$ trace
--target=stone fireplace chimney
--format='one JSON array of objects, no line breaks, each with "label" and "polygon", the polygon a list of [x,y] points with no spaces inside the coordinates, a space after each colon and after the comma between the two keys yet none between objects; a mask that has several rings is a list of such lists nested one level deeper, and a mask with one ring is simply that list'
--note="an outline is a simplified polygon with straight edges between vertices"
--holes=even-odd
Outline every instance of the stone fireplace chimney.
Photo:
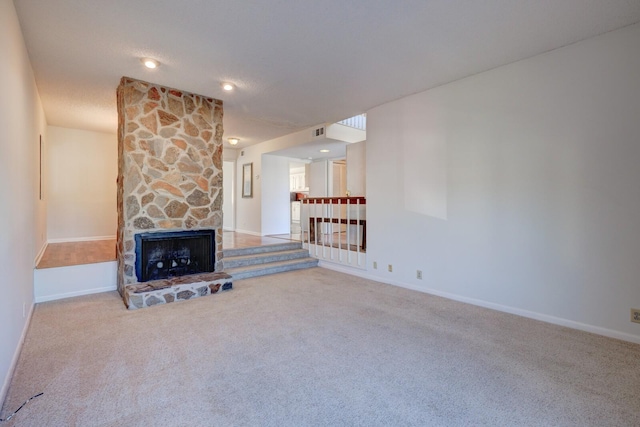
[{"label": "stone fireplace chimney", "polygon": [[[223,112],[222,101],[129,78],[123,76],[117,91],[118,112],[119,116],[118,147],[119,152],[117,204],[118,214],[117,247],[118,273],[118,289],[131,309],[131,303],[125,296],[128,285],[139,284],[142,280],[137,274],[140,270],[139,260],[140,248],[136,248],[136,238],[140,239],[140,235],[153,236],[161,231],[175,237],[176,232],[206,230],[211,241],[213,271],[222,272],[222,120]],[[175,296],[165,295],[166,302]]]}]

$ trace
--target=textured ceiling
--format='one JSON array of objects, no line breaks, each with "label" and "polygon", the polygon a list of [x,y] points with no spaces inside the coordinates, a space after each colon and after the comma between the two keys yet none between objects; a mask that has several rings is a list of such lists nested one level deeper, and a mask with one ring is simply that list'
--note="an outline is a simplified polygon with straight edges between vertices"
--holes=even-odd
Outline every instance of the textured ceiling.
[{"label": "textured ceiling", "polygon": [[[550,50],[640,21],[640,0],[299,0],[250,1],[246,0],[14,0],[49,125],[116,133],[117,124],[115,89],[124,75],[224,100],[225,137],[240,137],[242,147],[325,122],[332,122],[358,114],[383,103]],[[163,63],[158,70],[144,70],[139,59],[148,55]],[[238,85],[234,93],[223,93],[219,82],[228,80]]]}]

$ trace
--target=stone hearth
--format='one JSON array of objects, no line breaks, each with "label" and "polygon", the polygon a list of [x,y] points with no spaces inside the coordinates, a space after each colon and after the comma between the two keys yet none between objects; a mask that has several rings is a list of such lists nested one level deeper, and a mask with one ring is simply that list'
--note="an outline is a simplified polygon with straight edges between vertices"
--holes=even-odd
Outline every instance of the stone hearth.
[{"label": "stone hearth", "polygon": [[[119,158],[117,205],[118,209],[117,253],[118,267],[118,290],[130,308],[153,305],[159,297],[165,302],[188,298],[179,297],[194,293],[200,296],[206,293],[200,288],[207,287],[209,294],[220,283],[221,289],[231,287],[230,278],[221,276],[202,278],[194,275],[168,279],[170,285],[146,282],[141,287],[136,272],[136,233],[177,232],[188,230],[215,230],[215,273],[222,274],[222,118],[223,114],[222,101],[129,78],[123,77],[117,90],[119,122],[118,142]],[[166,289],[176,287],[172,300]],[[191,282],[195,283],[193,289],[185,287]]]},{"label": "stone hearth", "polygon": [[215,294],[232,288],[231,276],[225,273],[208,273],[177,277],[169,279],[151,281],[135,285],[129,285],[125,286],[124,299],[129,309],[134,309],[148,307],[155,305],[190,299],[203,296]]}]

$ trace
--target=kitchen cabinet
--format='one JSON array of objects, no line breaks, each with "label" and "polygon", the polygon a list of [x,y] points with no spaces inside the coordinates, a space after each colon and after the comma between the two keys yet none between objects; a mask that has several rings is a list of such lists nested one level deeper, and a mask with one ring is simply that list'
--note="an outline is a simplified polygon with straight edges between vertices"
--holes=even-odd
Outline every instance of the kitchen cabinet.
[{"label": "kitchen cabinet", "polygon": [[306,189],[305,174],[303,173],[298,173],[296,174],[291,174],[290,177],[290,191],[295,191],[304,190]]}]

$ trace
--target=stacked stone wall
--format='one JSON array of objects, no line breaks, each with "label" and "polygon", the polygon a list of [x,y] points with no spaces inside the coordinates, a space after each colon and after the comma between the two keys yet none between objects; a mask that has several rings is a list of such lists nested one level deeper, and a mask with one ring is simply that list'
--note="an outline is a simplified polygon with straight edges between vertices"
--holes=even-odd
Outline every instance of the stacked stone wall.
[{"label": "stacked stone wall", "polygon": [[216,229],[215,271],[222,271],[222,125],[223,107],[221,101],[129,78],[123,76],[117,91],[119,121],[118,144],[119,153],[117,198],[118,210],[117,254],[118,264],[118,289],[122,295],[125,285],[139,283],[135,271],[135,234],[141,232]]}]

